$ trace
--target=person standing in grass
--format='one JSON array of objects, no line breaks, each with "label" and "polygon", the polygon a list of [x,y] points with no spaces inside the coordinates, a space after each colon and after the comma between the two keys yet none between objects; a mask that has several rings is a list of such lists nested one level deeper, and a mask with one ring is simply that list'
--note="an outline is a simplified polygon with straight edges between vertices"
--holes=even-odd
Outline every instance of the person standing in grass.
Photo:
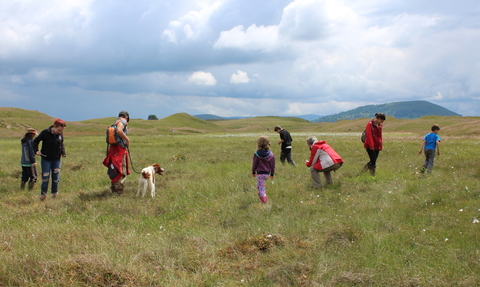
[{"label": "person standing in grass", "polygon": [[291,144],[293,140],[289,132],[278,125],[274,127],[274,131],[280,134],[280,140],[277,145],[281,145],[281,153],[280,160],[284,165],[286,159],[289,164],[296,166],[296,164],[293,160],[291,154],[292,146]]},{"label": "person standing in grass", "polygon": [[[43,130],[34,140],[34,152],[42,157],[41,161],[42,177],[41,191],[40,200],[45,200],[47,195],[50,176],[51,174],[52,181],[51,190],[52,198],[56,198],[58,191],[58,186],[60,179],[61,158],[66,157],[66,153],[64,143],[63,131],[67,124],[61,119],[56,119],[53,125],[48,128]],[[40,151],[38,147],[40,142],[42,142],[42,147]]]},{"label": "person standing in grass", "polygon": [[438,133],[440,129],[439,125],[435,124],[431,127],[431,133],[426,134],[423,140],[420,150],[418,154],[422,153],[423,148],[425,156],[425,161],[421,170],[421,173],[425,173],[426,169],[428,173],[431,173],[434,164],[435,154],[436,149],[437,151],[437,155],[440,156],[440,137]]},{"label": "person standing in grass", "polygon": [[321,172],[324,174],[327,184],[333,184],[331,172],[339,169],[343,164],[343,159],[337,154],[335,150],[324,141],[317,141],[317,137],[311,136],[307,138],[306,142],[311,152],[310,159],[306,161],[306,166],[310,168],[311,176],[313,183],[314,188],[322,188],[323,186],[319,173]]},{"label": "person standing in grass", "polygon": [[369,157],[369,162],[364,165],[363,169],[364,171],[369,170],[371,175],[375,177],[376,168],[376,164],[379,153],[383,149],[382,135],[382,131],[383,123],[386,119],[385,113],[376,113],[375,118],[368,122],[365,129],[366,133],[366,138],[364,143],[364,147],[366,150]]},{"label": "person standing in grass", "polygon": [[107,173],[111,181],[111,189],[112,193],[116,193],[119,195],[123,194],[125,184],[126,176],[130,174],[128,163],[128,147],[130,143],[129,137],[127,136],[128,132],[129,113],[126,111],[121,111],[118,116],[118,118],[115,123],[116,125],[116,144],[110,144],[108,148],[107,155],[102,164],[108,168]]},{"label": "person standing in grass", "polygon": [[33,140],[37,134],[36,130],[33,128],[28,128],[26,134],[21,140],[22,149],[21,164],[22,168],[21,185],[21,190],[24,190],[28,181],[28,189],[32,190],[34,186],[37,179],[36,162],[34,146]]},{"label": "person standing in grass", "polygon": [[268,178],[273,179],[275,171],[275,158],[273,152],[270,151],[270,142],[268,136],[260,136],[257,141],[257,147],[258,149],[255,153],[253,157],[252,168],[252,175],[257,178],[256,186],[258,191],[258,195],[262,203],[267,203],[267,199],[265,182]]}]

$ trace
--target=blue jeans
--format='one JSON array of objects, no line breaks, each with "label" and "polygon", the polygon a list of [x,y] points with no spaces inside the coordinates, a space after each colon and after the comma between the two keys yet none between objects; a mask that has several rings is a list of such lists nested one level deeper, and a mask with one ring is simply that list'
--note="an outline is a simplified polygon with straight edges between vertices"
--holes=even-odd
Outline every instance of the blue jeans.
[{"label": "blue jeans", "polygon": [[42,174],[41,195],[46,195],[48,190],[50,175],[50,173],[52,177],[52,181],[51,192],[52,194],[56,194],[58,191],[58,184],[60,180],[60,169],[61,161],[60,159],[54,160],[50,160],[42,159],[41,162]]}]

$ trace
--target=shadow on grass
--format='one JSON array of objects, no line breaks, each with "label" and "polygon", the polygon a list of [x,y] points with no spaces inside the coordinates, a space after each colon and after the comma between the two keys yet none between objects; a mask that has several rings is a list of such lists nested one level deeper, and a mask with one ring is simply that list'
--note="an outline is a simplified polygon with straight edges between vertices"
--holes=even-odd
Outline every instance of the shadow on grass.
[{"label": "shadow on grass", "polygon": [[95,192],[87,192],[89,193],[81,192],[79,194],[79,199],[83,201],[94,201],[98,200],[107,199],[114,195],[112,193],[109,189],[104,189],[103,191]]}]

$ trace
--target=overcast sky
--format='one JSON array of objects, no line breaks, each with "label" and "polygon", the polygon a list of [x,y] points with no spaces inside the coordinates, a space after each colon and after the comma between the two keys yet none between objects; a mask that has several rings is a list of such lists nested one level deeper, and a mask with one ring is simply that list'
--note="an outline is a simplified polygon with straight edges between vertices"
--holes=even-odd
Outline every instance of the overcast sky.
[{"label": "overcast sky", "polygon": [[120,110],[128,110],[132,118],[147,118],[151,113],[161,118],[180,112],[225,116],[259,116],[270,115],[293,116],[307,114],[330,115],[365,105],[414,100],[426,100],[466,116],[480,116],[480,0],[299,0],[295,1],[283,0],[142,0],[130,1],[94,0],[0,0],[0,106],[35,110],[70,121],[116,116]]}]

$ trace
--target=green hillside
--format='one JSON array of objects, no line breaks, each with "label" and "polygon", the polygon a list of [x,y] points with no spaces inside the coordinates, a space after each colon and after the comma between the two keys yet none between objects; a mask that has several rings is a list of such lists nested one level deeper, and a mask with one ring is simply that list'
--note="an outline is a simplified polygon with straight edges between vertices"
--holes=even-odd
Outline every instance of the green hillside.
[{"label": "green hillside", "polygon": [[460,115],[445,108],[435,104],[425,101],[408,101],[404,102],[396,102],[378,105],[369,105],[363,106],[347,111],[332,115],[322,117],[311,122],[335,122],[342,119],[355,119],[365,117],[373,117],[375,113],[379,113],[380,112],[392,117],[399,119],[416,119],[425,116],[433,115],[440,116],[460,116]]},{"label": "green hillside", "polygon": [[[291,132],[313,133],[337,132],[346,133],[351,132],[360,133],[364,130],[365,124],[372,116],[353,119],[344,119],[333,122],[327,122],[313,123],[303,119],[292,117],[281,117],[273,116],[249,118],[233,120],[203,120],[185,113],[179,113],[157,120],[131,119],[129,125],[130,134],[136,136],[217,133],[262,133],[274,135],[273,127],[279,125]],[[423,133],[428,131],[432,124],[440,124],[442,135],[461,136],[475,136],[480,134],[480,117],[442,116],[426,116],[415,119],[400,119],[387,115],[387,119],[384,124],[384,133],[406,132]],[[24,134],[27,127],[33,127],[40,131],[53,123],[54,118],[40,112],[13,108],[0,108],[0,137],[20,137]],[[117,117],[108,117],[67,123],[65,134],[69,136],[84,135],[104,135],[106,127],[114,122]]]}]

